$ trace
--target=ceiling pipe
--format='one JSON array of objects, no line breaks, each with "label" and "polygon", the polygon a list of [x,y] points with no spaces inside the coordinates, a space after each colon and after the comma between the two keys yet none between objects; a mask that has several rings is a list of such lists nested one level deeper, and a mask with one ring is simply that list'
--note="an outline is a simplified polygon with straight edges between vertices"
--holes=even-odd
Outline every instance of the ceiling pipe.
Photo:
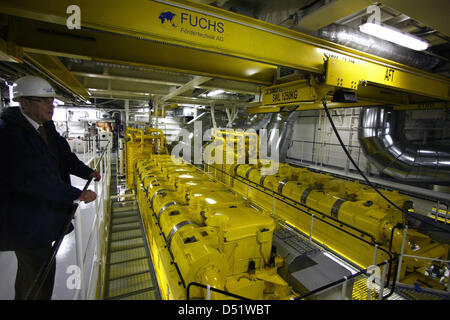
[{"label": "ceiling pipe", "polygon": [[332,24],[317,31],[314,35],[320,38],[352,48],[367,53],[401,63],[408,66],[417,68],[426,71],[431,72],[436,68],[445,63],[437,57],[421,52],[412,50],[375,37],[369,35],[361,32],[351,27],[343,25]]},{"label": "ceiling pipe", "polygon": [[[293,131],[293,127],[301,111],[291,111],[288,113],[281,113],[274,116],[272,120],[268,126],[268,144],[273,147],[268,148],[273,152],[277,152],[279,155],[279,162],[286,162],[288,148]],[[276,133],[275,135],[274,129],[278,130],[278,140]]]}]

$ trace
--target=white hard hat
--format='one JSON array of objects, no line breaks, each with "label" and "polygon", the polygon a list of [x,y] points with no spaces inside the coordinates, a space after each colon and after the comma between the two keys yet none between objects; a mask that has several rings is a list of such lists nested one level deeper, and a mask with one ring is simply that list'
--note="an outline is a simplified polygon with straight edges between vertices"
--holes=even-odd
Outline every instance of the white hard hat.
[{"label": "white hard hat", "polygon": [[33,76],[26,76],[18,79],[13,87],[13,100],[16,101],[16,98],[29,96],[32,97],[55,97],[55,92],[52,86],[45,80],[39,77]]}]

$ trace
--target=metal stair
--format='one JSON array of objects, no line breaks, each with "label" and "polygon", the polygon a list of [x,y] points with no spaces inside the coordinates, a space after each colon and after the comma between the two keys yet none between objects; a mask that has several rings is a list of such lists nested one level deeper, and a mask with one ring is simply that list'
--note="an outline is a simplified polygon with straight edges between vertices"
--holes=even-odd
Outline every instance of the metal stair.
[{"label": "metal stair", "polygon": [[[105,272],[104,295],[103,300],[161,300],[159,288],[151,261],[151,257],[147,242],[138,207],[134,194],[127,190],[123,193],[125,187],[125,183],[124,179],[117,180],[115,176],[112,176],[111,183],[111,196],[116,195],[124,195],[122,197],[112,200],[111,207],[110,230],[106,265]],[[114,167],[112,171],[115,173]]]}]

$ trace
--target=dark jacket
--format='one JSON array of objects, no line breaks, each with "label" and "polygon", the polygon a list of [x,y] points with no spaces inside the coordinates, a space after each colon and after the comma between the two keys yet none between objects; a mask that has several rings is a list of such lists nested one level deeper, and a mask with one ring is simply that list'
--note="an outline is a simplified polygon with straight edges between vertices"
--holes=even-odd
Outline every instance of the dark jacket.
[{"label": "dark jacket", "polygon": [[0,167],[2,171],[0,182],[0,251],[38,248],[50,245],[57,237],[70,213],[74,200],[78,199],[82,191],[70,185],[70,173],[87,180],[93,171],[76,157],[71,151],[67,141],[58,134],[52,121],[44,123],[48,139],[49,145],[44,142],[40,135],[24,117],[19,108],[8,107],[0,116]]}]

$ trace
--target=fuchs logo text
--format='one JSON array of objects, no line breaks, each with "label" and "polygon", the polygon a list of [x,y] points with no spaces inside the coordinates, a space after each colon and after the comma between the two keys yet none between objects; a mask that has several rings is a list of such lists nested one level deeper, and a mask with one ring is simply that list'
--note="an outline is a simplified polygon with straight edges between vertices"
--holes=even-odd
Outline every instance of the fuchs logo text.
[{"label": "fuchs logo text", "polygon": [[215,20],[209,18],[201,17],[191,14],[184,12],[181,13],[179,18],[175,13],[169,11],[159,13],[159,19],[162,24],[168,24],[174,27],[182,26],[186,27],[190,26],[191,27],[199,28],[205,31],[210,31],[220,33],[224,33],[224,24]]}]

